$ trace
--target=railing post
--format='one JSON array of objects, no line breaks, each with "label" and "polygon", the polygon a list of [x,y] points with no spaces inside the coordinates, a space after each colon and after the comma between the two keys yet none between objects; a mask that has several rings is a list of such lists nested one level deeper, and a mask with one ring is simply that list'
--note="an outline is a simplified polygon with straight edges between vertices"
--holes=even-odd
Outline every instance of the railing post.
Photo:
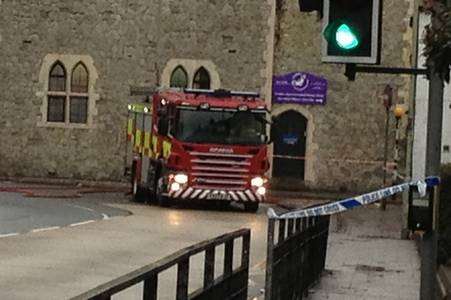
[{"label": "railing post", "polygon": [[144,281],[143,298],[143,300],[156,300],[157,298],[158,275],[159,274],[153,274],[153,275]]},{"label": "railing post", "polygon": [[267,244],[267,261],[266,265],[265,288],[265,300],[271,300],[272,298],[272,293],[273,259],[274,238],[275,224],[275,220],[270,218],[268,221]]},{"label": "railing post", "polygon": [[301,218],[297,218],[295,221],[295,230],[296,232],[300,232],[301,230],[301,224],[302,226],[301,221],[302,219]]},{"label": "railing post", "polygon": [[243,236],[242,247],[242,254],[241,267],[244,268],[249,268],[250,252],[250,231],[245,235]]},{"label": "railing post", "polygon": [[246,275],[244,280],[245,284],[245,287],[243,291],[243,299],[246,299],[248,294],[248,289],[249,273],[250,253],[250,239],[251,235],[250,230],[247,234],[243,235],[242,240],[241,268],[245,269],[245,273]]},{"label": "railing post", "polygon": [[176,299],[179,300],[186,300],[188,296],[188,288],[189,266],[189,257],[187,257],[187,258],[178,263],[177,270],[177,282]]},{"label": "railing post", "polygon": [[289,237],[293,235],[294,233],[294,220],[292,219],[288,219],[287,233],[287,237]]},{"label": "railing post", "polygon": [[231,275],[233,270],[233,255],[234,241],[233,239],[231,240],[226,241],[225,245],[224,258],[224,275],[225,277]]},{"label": "railing post", "polygon": [[278,231],[279,229],[278,236],[278,244],[285,240],[285,236],[286,220],[282,219],[283,220],[279,220],[279,226]]},{"label": "railing post", "polygon": [[204,288],[207,288],[213,285],[214,279],[215,259],[215,246],[208,248],[205,252],[204,273]]}]

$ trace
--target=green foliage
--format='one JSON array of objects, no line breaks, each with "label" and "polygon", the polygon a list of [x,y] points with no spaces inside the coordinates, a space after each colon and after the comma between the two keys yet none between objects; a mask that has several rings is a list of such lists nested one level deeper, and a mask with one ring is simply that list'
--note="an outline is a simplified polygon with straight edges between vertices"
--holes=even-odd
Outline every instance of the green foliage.
[{"label": "green foliage", "polygon": [[426,27],[426,32],[424,40],[425,44],[425,49],[423,54],[425,55],[427,60],[426,63],[428,67],[433,67],[444,81],[449,82],[450,80],[451,52],[451,8],[449,8],[444,4],[438,1],[429,0],[426,10],[431,13],[431,24]]}]

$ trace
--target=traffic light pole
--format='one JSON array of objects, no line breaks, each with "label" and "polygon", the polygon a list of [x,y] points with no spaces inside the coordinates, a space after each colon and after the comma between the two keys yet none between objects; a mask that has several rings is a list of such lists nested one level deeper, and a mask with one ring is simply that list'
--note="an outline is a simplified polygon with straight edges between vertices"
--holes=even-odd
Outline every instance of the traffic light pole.
[{"label": "traffic light pole", "polygon": [[[345,74],[350,81],[354,81],[357,73],[371,73],[394,74],[419,75],[429,75],[429,90],[428,113],[427,131],[426,154],[426,171],[425,176],[439,176],[441,163],[441,144],[443,120],[443,108],[444,88],[443,81],[435,71],[433,66],[431,69],[399,68],[376,67],[370,66],[359,66],[355,64],[346,64],[346,69]],[[436,280],[437,244],[438,217],[439,213],[438,206],[439,195],[435,192],[434,211],[434,221],[433,230],[424,234],[421,247],[421,281],[420,300],[426,300],[435,299],[436,287]]]},{"label": "traffic light pole", "polygon": [[428,69],[408,68],[381,67],[367,66],[358,65],[350,63],[345,65],[345,75],[350,82],[355,80],[356,73],[367,73],[392,74],[415,75],[428,75]]},{"label": "traffic light pole", "polygon": [[[427,133],[426,154],[426,177],[431,175],[440,176],[442,135],[443,117],[443,108],[444,88],[443,81],[432,67],[430,74],[429,93]],[[438,217],[439,213],[438,207],[439,203],[439,190],[434,196],[434,218],[433,231],[426,233],[423,237],[422,249],[421,276],[421,300],[431,299],[435,299],[436,280],[437,246]]]}]

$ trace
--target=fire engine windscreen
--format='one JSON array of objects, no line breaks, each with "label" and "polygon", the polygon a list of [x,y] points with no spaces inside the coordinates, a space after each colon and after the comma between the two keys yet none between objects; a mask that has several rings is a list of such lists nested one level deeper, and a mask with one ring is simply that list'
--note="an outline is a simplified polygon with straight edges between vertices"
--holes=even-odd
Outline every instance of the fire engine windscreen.
[{"label": "fire engine windscreen", "polygon": [[224,111],[202,110],[192,110],[179,108],[173,133],[176,138],[184,142],[198,143],[219,144],[257,145],[267,143],[265,113],[252,112],[248,111]]}]

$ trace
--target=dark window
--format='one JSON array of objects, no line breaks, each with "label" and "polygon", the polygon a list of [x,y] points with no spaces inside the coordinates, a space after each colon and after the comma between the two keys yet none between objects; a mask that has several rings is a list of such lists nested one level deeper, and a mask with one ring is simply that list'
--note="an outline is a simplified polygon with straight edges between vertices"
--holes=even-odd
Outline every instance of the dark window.
[{"label": "dark window", "polygon": [[65,99],[67,99],[63,96],[49,96],[48,99],[48,107],[47,118],[48,122],[64,122],[65,120]]},{"label": "dark window", "polygon": [[195,74],[193,82],[193,88],[198,89],[210,89],[210,76],[207,70],[203,67],[201,67]]},{"label": "dark window", "polygon": [[59,92],[63,92],[66,91],[66,72],[63,66],[60,62],[57,62],[52,68],[50,72],[49,81],[49,91]]},{"label": "dark window", "polygon": [[73,123],[86,123],[87,121],[88,102],[88,98],[86,97],[71,97],[70,100],[70,122]]},{"label": "dark window", "polygon": [[172,72],[170,82],[170,87],[179,88],[187,88],[188,86],[188,77],[187,73],[183,67],[181,66],[179,66]]},{"label": "dark window", "polygon": [[175,125],[174,135],[178,139],[185,142],[216,144],[230,144],[253,145],[259,145],[266,142],[266,125],[264,121],[265,117],[264,113],[214,111],[204,110],[189,110],[180,108],[178,112],[178,121]]},{"label": "dark window", "polygon": [[89,78],[88,73],[86,68],[82,63],[78,63],[74,69],[72,73],[71,86],[71,92],[76,93],[87,93],[88,91],[88,86]]}]

